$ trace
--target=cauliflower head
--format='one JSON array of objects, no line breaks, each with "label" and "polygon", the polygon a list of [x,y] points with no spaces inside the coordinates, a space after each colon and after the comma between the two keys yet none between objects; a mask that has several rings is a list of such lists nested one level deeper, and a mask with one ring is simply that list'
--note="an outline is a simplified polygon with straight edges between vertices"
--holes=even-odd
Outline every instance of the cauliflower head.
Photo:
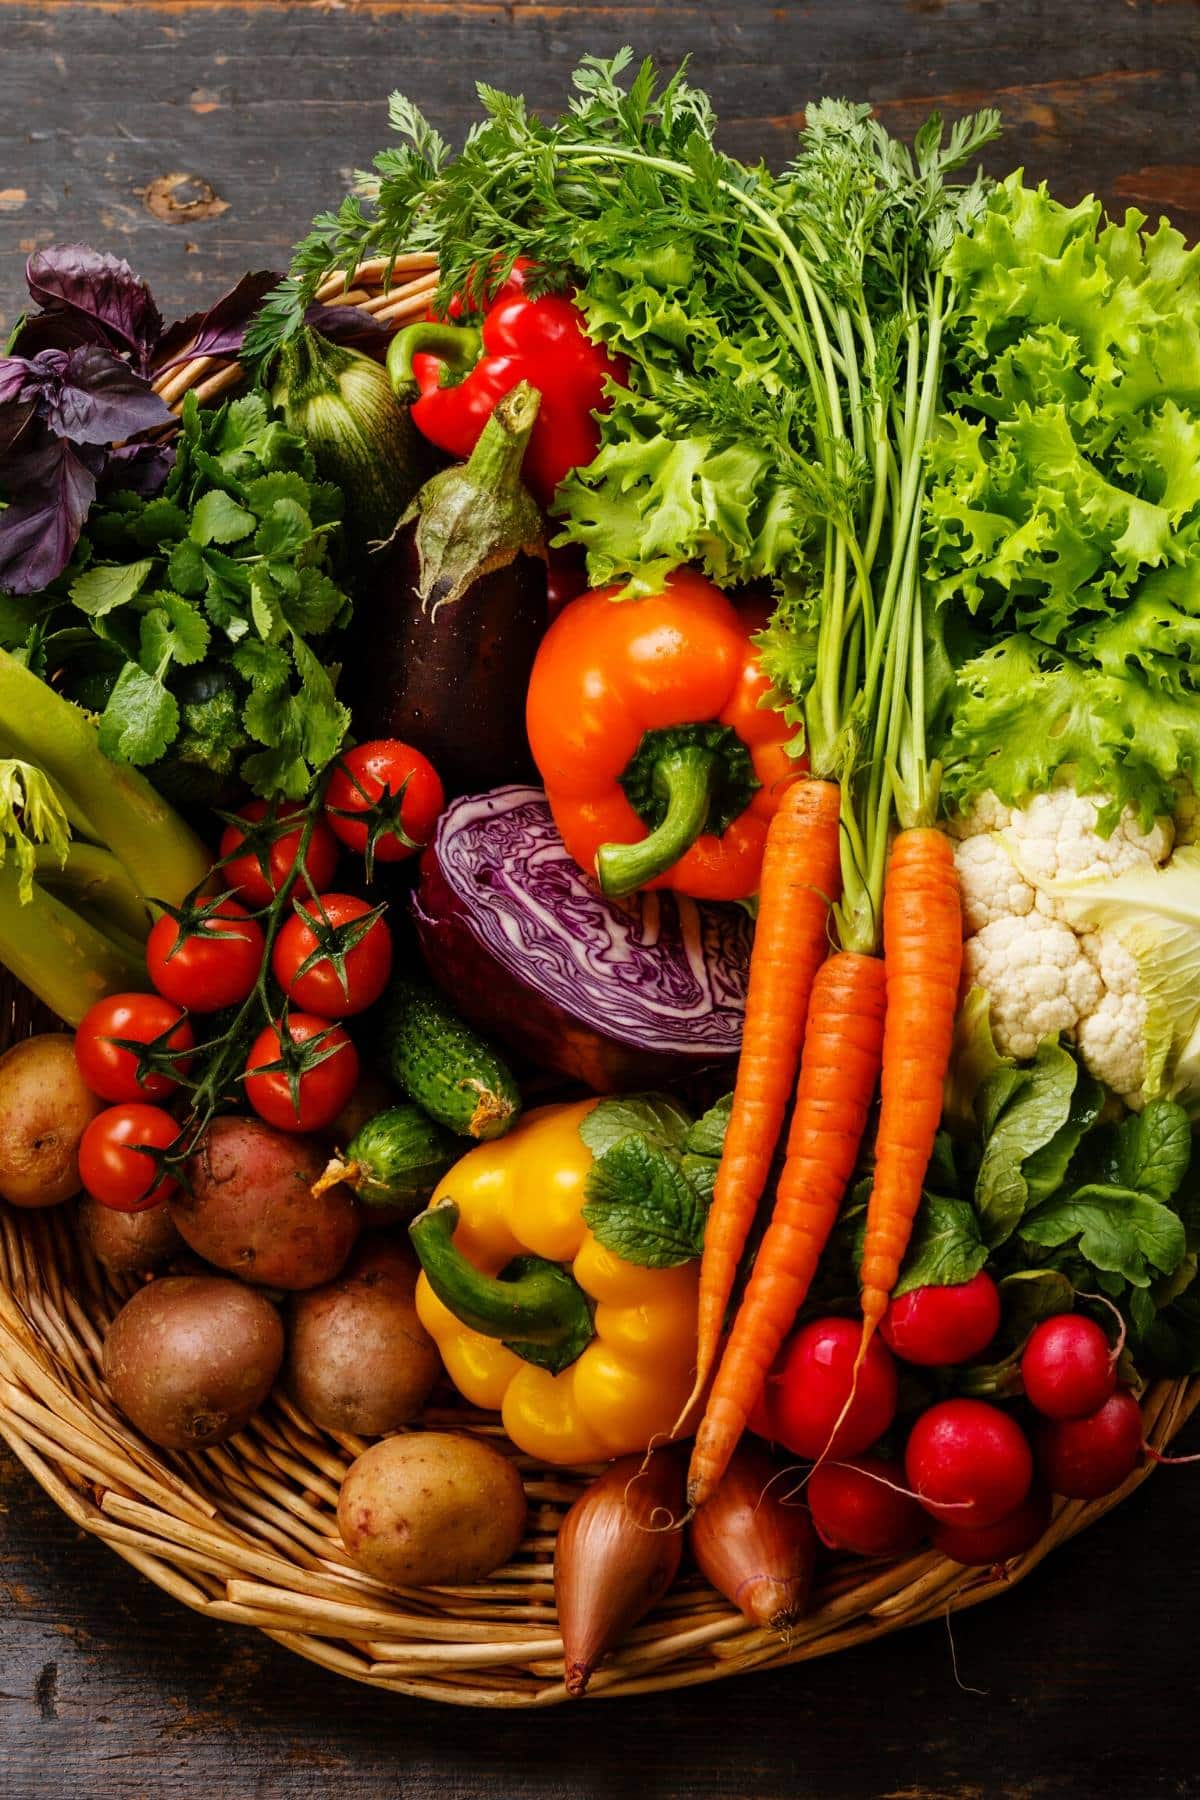
[{"label": "cauliflower head", "polygon": [[988,992],[994,1041],[1003,1053],[1022,1059],[1032,1056],[1043,1037],[1056,1033],[1075,1044],[1086,1067],[1135,1109],[1145,1103],[1165,1061],[1150,1045],[1153,996],[1138,955],[1128,946],[1123,910],[1111,906],[1103,917],[1095,917],[1095,896],[1125,892],[1130,881],[1153,877],[1171,864],[1175,841],[1174,822],[1163,818],[1144,831],[1132,809],[1126,809],[1108,837],[1098,831],[1099,804],[1065,786],[1036,796],[1021,808],[1008,808],[988,794],[951,826],[967,931],[963,960],[967,982]]}]

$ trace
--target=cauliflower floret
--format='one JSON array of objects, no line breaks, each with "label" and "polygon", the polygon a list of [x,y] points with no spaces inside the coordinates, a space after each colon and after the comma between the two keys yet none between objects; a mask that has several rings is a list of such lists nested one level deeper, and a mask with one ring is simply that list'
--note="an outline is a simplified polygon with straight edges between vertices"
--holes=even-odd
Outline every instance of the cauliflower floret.
[{"label": "cauliflower floret", "polygon": [[1173,845],[1173,830],[1169,820],[1156,820],[1148,832],[1141,831],[1136,814],[1128,807],[1107,839],[1096,831],[1098,808],[1094,801],[1065,787],[1034,796],[1023,809],[1013,813],[1006,833],[1021,872],[1037,887],[1058,879],[1085,879],[1116,875],[1141,864],[1161,864],[1169,858]]},{"label": "cauliflower floret", "polygon": [[994,833],[969,837],[955,845],[954,855],[960,886],[964,919],[968,932],[975,933],[1006,915],[1022,917],[1034,910],[1035,890],[1022,876],[1003,837]]},{"label": "cauliflower floret", "polygon": [[947,824],[948,833],[953,838],[962,840],[1006,829],[1012,821],[1013,809],[1000,801],[996,795],[989,790],[976,797],[968,811],[952,815]]},{"label": "cauliflower floret", "polygon": [[1033,1057],[1041,1040],[1056,1033],[1074,1034],[1082,1017],[1092,1012],[1099,1004],[1105,990],[1099,972],[1085,954],[1077,935],[1064,925],[1033,912],[1025,916],[1000,917],[966,940],[963,957],[968,985],[987,989],[991,1000],[991,1025],[998,1049],[1017,1058]]},{"label": "cauliflower floret", "polygon": [[1133,957],[1110,931],[1089,931],[1080,938],[1084,953],[1100,975],[1105,990],[1099,1005],[1080,1019],[1077,1034],[1078,1047],[1089,1071],[1138,1111],[1145,1102],[1143,1088],[1146,1072],[1145,1037],[1147,1006]]}]

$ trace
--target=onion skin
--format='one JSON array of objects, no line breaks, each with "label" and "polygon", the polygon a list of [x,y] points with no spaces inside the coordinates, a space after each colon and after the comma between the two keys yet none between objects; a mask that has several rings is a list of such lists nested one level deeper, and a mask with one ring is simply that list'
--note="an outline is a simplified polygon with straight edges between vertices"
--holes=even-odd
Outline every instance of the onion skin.
[{"label": "onion skin", "polygon": [[555,1548],[554,1576],[557,1613],[564,1646],[564,1679],[569,1696],[582,1697],[597,1664],[667,1591],[677,1573],[683,1548],[684,1469],[681,1458],[671,1451],[656,1452],[643,1470],[643,1458],[635,1454],[616,1460],[570,1509],[560,1528]]},{"label": "onion skin", "polygon": [[743,1439],[714,1494],[694,1513],[689,1526],[689,1543],[696,1562],[705,1578],[756,1626],[786,1634],[807,1609],[817,1551],[817,1539],[807,1508],[798,1500],[785,1500],[790,1483],[781,1477],[781,1467],[761,1446]]}]

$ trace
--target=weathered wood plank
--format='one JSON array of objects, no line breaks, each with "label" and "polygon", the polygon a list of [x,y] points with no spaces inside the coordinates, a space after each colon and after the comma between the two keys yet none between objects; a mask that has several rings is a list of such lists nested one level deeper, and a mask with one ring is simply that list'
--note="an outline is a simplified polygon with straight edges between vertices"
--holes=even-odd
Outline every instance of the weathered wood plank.
[{"label": "weathered wood plank", "polygon": [[1200,162],[1193,125],[1197,88],[1196,4],[1065,0],[846,0],[837,6],[738,0],[666,0],[666,4],[543,4],[538,0],[354,4],[112,4],[50,3],[0,4],[4,48],[0,121],[0,326],[21,304],[23,255],[39,244],[76,238],[118,247],[151,280],[165,308],[180,311],[231,281],[248,265],[279,264],[315,209],[339,198],[349,173],[386,140],[385,94],[396,85],[420,98],[441,128],[459,135],[473,114],[476,78],[512,85],[545,109],[561,105],[570,69],[583,51],[610,52],[627,40],[668,64],[689,52],[696,76],[712,90],[731,150],[777,160],[787,156],[806,100],[825,92],[866,97],[895,129],[910,130],[933,104],[955,112],[998,99],[1010,126],[992,166],[1021,162],[1071,199],[1095,187],[1113,204],[1171,209],[1189,230],[1200,228]]}]

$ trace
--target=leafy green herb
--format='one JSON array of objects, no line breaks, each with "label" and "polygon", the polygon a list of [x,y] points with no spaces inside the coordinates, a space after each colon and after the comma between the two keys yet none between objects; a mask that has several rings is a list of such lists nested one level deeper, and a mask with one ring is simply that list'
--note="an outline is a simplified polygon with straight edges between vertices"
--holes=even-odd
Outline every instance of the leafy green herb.
[{"label": "leafy green herb", "polygon": [[586,1115],[579,1128],[581,1139],[598,1160],[613,1146],[634,1135],[639,1136],[652,1148],[677,1149],[683,1146],[691,1128],[687,1114],[671,1099],[662,1095],[647,1094],[635,1096],[603,1099]]},{"label": "leafy green herb", "polygon": [[602,1100],[582,1121],[579,1134],[596,1159],[587,1179],[583,1217],[600,1242],[629,1261],[651,1267],[669,1267],[694,1259],[702,1250],[705,1223],[733,1096],[720,1100],[694,1124],[670,1098],[654,1094]]},{"label": "leafy green herb", "polygon": [[[100,746],[111,759],[152,767],[168,757],[172,766],[240,773],[259,794],[301,798],[342,741],[348,722],[325,657],[313,648],[349,616],[349,601],[331,574],[332,544],[339,528],[341,500],[337,490],[318,481],[307,447],[272,417],[263,398],[253,394],[207,413],[187,396],[174,467],[161,494],[150,502],[129,491],[93,508],[70,570],[44,597],[35,616],[0,617],[0,632],[25,645],[54,631],[56,646],[65,646],[68,689],[74,664],[112,666],[100,723]],[[65,628],[82,615],[92,629],[68,639]]]},{"label": "leafy green herb", "polygon": [[603,1245],[626,1260],[643,1266],[664,1268],[686,1263],[701,1254],[707,1205],[684,1172],[678,1156],[649,1142],[644,1136],[630,1134],[606,1150],[588,1173],[583,1218]]},{"label": "leafy green herb", "polygon": [[1077,1242],[1081,1256],[1097,1270],[1118,1274],[1135,1287],[1149,1287],[1152,1269],[1168,1274],[1177,1267],[1187,1248],[1181,1217],[1153,1194],[1112,1185],[1090,1184],[1060,1194],[1040,1204],[1019,1223],[1023,1241],[1051,1249]]}]

